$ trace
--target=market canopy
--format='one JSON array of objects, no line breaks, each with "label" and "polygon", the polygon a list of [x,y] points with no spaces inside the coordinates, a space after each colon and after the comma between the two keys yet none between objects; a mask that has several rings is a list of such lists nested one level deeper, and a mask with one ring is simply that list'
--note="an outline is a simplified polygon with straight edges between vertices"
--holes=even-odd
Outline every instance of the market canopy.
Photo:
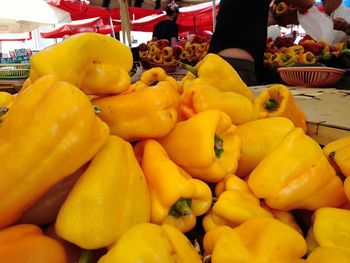
[{"label": "market canopy", "polygon": [[91,18],[79,20],[76,20],[61,26],[50,31],[45,32],[41,32],[40,34],[42,38],[63,38],[63,37],[68,35],[68,36],[83,32],[95,32],[103,34],[110,34],[114,31],[115,32],[120,31],[120,26],[114,25],[114,29],[109,25],[104,24],[103,20],[99,17],[94,17],[96,18]]},{"label": "market canopy", "polygon": [[[97,17],[101,17],[105,25],[110,23],[110,18],[117,20],[121,20],[120,13],[120,7],[108,8],[100,7],[92,5],[87,4],[84,2],[77,1],[73,2],[69,1],[61,1],[57,7],[65,11],[70,13],[72,20],[80,20],[84,19]],[[129,16],[131,20],[139,19],[140,18],[161,12],[160,10],[149,9],[133,7],[129,7]]]},{"label": "market canopy", "polygon": [[[213,4],[210,2],[186,7],[180,8],[180,12],[178,16],[177,23],[179,26],[179,33],[184,32],[195,33],[198,31],[213,31],[213,14],[212,16]],[[155,14],[138,19],[131,21],[131,28],[133,31],[152,32],[155,24],[162,20],[166,19],[166,14],[164,11],[158,14]],[[215,4],[216,11],[219,5],[217,1]]]},{"label": "market canopy", "polygon": [[43,0],[10,0],[8,1],[2,1],[0,12],[0,33],[18,33],[29,32],[42,25],[49,25],[53,24],[66,23],[72,21],[69,13],[59,8],[53,6],[47,3]]}]

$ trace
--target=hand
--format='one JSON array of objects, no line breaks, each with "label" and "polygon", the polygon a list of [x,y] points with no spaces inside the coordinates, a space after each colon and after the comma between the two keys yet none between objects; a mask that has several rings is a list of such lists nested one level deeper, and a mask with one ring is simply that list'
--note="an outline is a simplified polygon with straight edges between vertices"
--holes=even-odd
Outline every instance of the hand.
[{"label": "hand", "polygon": [[345,19],[341,18],[334,18],[333,21],[333,26],[334,30],[339,30],[345,32],[348,30],[350,25]]}]

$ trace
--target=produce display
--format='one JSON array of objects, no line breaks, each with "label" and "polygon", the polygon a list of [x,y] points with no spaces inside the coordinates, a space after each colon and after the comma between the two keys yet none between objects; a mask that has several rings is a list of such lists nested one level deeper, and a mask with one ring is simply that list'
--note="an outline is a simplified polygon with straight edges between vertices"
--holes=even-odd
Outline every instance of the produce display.
[{"label": "produce display", "polygon": [[[255,96],[232,67],[218,55],[208,53],[194,66],[187,65],[188,73],[178,82],[161,67],[154,67],[143,71],[139,80],[131,84],[129,73],[133,64],[131,51],[117,40],[97,33],[80,33],[33,55],[29,77],[17,95],[0,93],[0,194],[0,262],[109,263],[165,262],[260,263],[291,263],[350,262],[350,230],[348,226],[350,218],[350,136],[333,141],[322,148],[308,133],[305,114],[295,101],[289,89],[281,84],[272,85]],[[166,44],[162,49],[167,57],[171,52]]]},{"label": "produce display", "polygon": [[196,64],[200,60],[208,53],[209,42],[202,38],[196,37],[191,41],[186,40],[178,42],[178,44],[171,46],[168,40],[164,39],[156,40],[158,39],[153,39],[145,43],[141,43],[138,47],[141,61],[144,62],[143,65],[146,68],[178,65],[180,61],[185,62],[191,64]]},{"label": "produce display", "polygon": [[267,41],[266,49],[264,55],[264,62],[266,66],[270,68],[283,67],[289,67],[301,65],[304,66],[311,66],[315,65],[322,66],[327,66],[341,68],[348,68],[350,65],[350,50],[347,42],[341,42],[335,45],[330,45],[322,41],[317,41],[310,39],[302,39],[298,44],[294,44],[295,38],[293,37],[279,37],[274,40],[270,37]]}]

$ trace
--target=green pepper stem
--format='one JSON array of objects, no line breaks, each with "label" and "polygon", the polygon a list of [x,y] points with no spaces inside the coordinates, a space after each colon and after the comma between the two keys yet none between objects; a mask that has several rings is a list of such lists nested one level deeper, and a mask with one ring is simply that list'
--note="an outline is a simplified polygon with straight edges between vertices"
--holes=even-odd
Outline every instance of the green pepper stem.
[{"label": "green pepper stem", "polygon": [[181,198],[172,205],[169,211],[169,214],[177,218],[181,217],[182,216],[187,216],[192,214],[191,205],[191,199]]},{"label": "green pepper stem", "polygon": [[270,99],[266,101],[265,104],[265,109],[267,109],[269,111],[274,111],[276,110],[278,106],[277,102],[273,99]]},{"label": "green pepper stem", "polygon": [[91,250],[87,250],[85,249],[81,252],[78,263],[88,263],[92,262],[93,256],[93,251]]},{"label": "green pepper stem", "polygon": [[223,140],[217,135],[215,135],[214,138],[214,149],[216,157],[216,158],[220,158],[224,151],[223,144]]},{"label": "green pepper stem", "polygon": [[181,65],[181,66],[189,71],[194,75],[197,77],[198,77],[198,71],[195,67],[188,64],[182,62]]}]

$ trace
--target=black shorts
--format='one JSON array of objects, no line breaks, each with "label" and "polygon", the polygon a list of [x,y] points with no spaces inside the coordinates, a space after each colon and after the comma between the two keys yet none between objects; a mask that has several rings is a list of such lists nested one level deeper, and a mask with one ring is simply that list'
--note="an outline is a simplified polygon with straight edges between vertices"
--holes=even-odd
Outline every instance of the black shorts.
[{"label": "black shorts", "polygon": [[241,78],[246,84],[248,86],[255,86],[257,85],[257,81],[255,69],[255,63],[251,61],[248,60],[235,58],[223,56],[219,55],[228,62],[237,72]]}]

